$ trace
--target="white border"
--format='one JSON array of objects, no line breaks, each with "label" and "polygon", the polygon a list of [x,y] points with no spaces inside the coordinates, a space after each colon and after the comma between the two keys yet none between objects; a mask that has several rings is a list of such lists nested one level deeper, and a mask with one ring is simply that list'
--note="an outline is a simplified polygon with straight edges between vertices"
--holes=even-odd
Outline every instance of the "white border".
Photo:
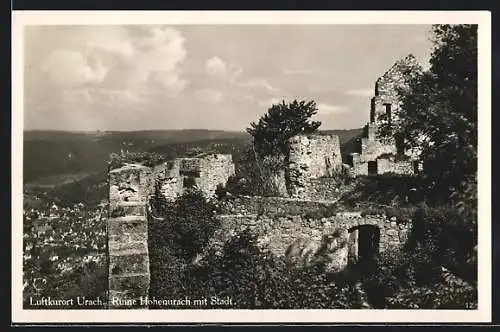
[{"label": "white border", "polygon": [[[12,20],[12,204],[12,323],[105,323],[109,322],[148,323],[235,323],[239,322],[270,323],[274,322],[289,323],[404,322],[425,323],[452,322],[491,322],[491,145],[491,132],[490,128],[491,114],[491,14],[487,11],[311,11],[304,12],[292,11],[177,11],[173,12],[147,11],[13,11]],[[479,160],[478,185],[479,189],[478,252],[479,267],[478,290],[478,310],[285,310],[74,310],[23,310],[22,305],[22,228],[23,108],[23,27],[27,25],[119,25],[123,24],[316,24],[478,24],[478,70]]]}]

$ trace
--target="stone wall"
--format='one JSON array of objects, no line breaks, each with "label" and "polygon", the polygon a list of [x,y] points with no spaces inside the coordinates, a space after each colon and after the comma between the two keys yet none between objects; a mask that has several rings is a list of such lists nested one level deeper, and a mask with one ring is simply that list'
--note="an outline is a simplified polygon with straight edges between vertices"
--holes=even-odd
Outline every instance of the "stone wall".
[{"label": "stone wall", "polygon": [[225,242],[238,233],[247,229],[258,235],[258,245],[269,250],[278,256],[284,256],[288,248],[299,239],[308,239],[312,241],[319,241],[326,235],[332,234],[337,230],[341,230],[340,234],[346,237],[342,248],[337,248],[335,262],[341,265],[333,267],[336,271],[344,268],[348,262],[348,254],[356,258],[357,236],[361,226],[369,225],[374,227],[379,236],[378,247],[374,249],[379,253],[402,244],[407,240],[411,225],[408,221],[398,221],[395,217],[389,218],[383,215],[368,215],[364,216],[359,213],[339,213],[331,217],[316,219],[298,215],[280,216],[274,216],[250,214],[242,215],[220,215],[221,227],[216,233],[210,244],[210,247],[220,250]]},{"label": "stone wall", "polygon": [[381,141],[377,139],[371,139],[364,137],[361,140],[361,147],[360,162],[364,162],[373,161],[377,159],[380,155],[387,154],[396,154],[397,150],[395,144],[386,143]]},{"label": "stone wall", "polygon": [[[109,308],[131,308],[140,306],[139,297],[148,296],[150,278],[149,267],[147,224],[146,203],[152,189],[152,170],[148,167],[137,165],[127,165],[109,172],[109,199],[110,205],[109,216],[107,224],[109,264]],[[135,301],[135,305],[126,304],[126,301]]]},{"label": "stone wall", "polygon": [[187,187],[188,182],[196,186],[208,197],[214,194],[218,184],[225,184],[231,175],[235,174],[235,169],[231,155],[213,154],[192,158],[179,158],[161,165],[155,168],[155,178],[160,182],[163,195],[169,200],[173,200],[184,192]]},{"label": "stone wall", "polygon": [[379,117],[382,115],[386,115],[387,109],[387,105],[390,105],[391,115],[390,113],[391,122],[397,125],[398,119],[398,111],[400,104],[399,89],[405,88],[407,75],[412,75],[412,73],[416,73],[422,69],[414,56],[411,55],[399,60],[386,72],[382,76],[378,78],[375,84],[375,94],[372,100],[371,118],[373,118],[375,123],[381,123],[387,120],[383,120]]},{"label": "stone wall", "polygon": [[310,198],[306,189],[311,180],[323,177],[331,177],[337,174],[341,170],[342,164],[342,159],[340,151],[340,142],[338,136],[334,135],[298,135],[291,138],[288,143],[288,163],[286,171],[288,193],[291,197]]},{"label": "stone wall", "polygon": [[339,183],[337,178],[333,177],[320,177],[322,178],[311,179],[307,184],[304,189],[303,193],[303,197],[306,197],[311,200],[322,201],[332,201],[336,200],[339,196]]},{"label": "stone wall", "polygon": [[406,174],[414,174],[414,162],[405,160],[400,161],[396,161],[389,159],[381,158],[377,160],[377,168],[379,173],[383,173]]},{"label": "stone wall", "polygon": [[219,184],[225,185],[230,176],[235,175],[235,167],[231,155],[212,154],[200,159],[200,176],[196,182],[197,186],[209,197],[214,195],[216,189]]},{"label": "stone wall", "polygon": [[183,188],[183,183],[181,177],[179,176],[180,164],[180,159],[175,159],[175,160],[167,162],[158,166],[154,168],[154,179],[160,182],[161,191],[167,200],[173,200],[182,192]]},{"label": "stone wall", "polygon": [[[329,271],[340,271],[351,261],[360,258],[363,227],[368,226],[378,239],[376,246],[371,249],[373,255],[404,243],[412,226],[407,220],[401,221],[381,215],[363,215],[359,213],[338,212],[333,200],[308,200],[293,198],[240,196],[227,198],[219,203],[218,217],[222,224],[208,246],[220,250],[225,242],[241,231],[249,229],[258,236],[260,247],[268,249],[278,256],[282,256],[299,241],[304,240],[319,243],[337,233],[332,240],[335,245],[330,247],[328,267]],[[139,297],[148,297],[150,279],[148,249],[148,229],[147,200],[152,193],[155,176],[169,177],[169,172],[182,167],[181,162],[170,165],[159,166],[152,169],[138,165],[127,165],[109,173],[110,189],[109,193],[110,209],[108,223],[109,279],[109,300],[110,308],[129,308],[140,307]],[[214,171],[214,178],[220,179],[217,174],[231,172],[232,167],[227,167],[227,160],[222,159],[219,165],[221,169]],[[335,187],[327,180],[321,178],[313,180],[317,187],[326,186],[330,189],[318,189],[324,193]],[[135,300],[135,306],[124,302]],[[200,163],[200,173],[204,166]],[[214,165],[213,159],[209,164]]]},{"label": "stone wall", "polygon": [[243,196],[234,196],[220,201],[219,206],[220,214],[243,215],[250,214],[271,216],[288,215],[312,215],[320,211],[324,211],[335,208],[334,201],[314,201],[298,199],[277,197]]}]

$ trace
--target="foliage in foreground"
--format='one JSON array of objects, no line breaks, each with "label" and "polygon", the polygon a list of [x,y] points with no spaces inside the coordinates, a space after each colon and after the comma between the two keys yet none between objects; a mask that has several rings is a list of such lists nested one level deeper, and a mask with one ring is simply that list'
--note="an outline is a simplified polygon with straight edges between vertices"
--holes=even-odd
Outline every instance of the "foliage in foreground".
[{"label": "foliage in foreground", "polygon": [[470,223],[461,213],[450,207],[430,208],[424,205],[413,214],[413,227],[408,241],[404,247],[384,253],[378,259],[377,268],[374,272],[364,276],[362,280],[371,303],[377,308],[405,308],[414,309],[418,308],[435,309],[474,309],[477,305],[477,229],[475,223]]},{"label": "foliage in foreground", "polygon": [[[233,304],[227,309],[264,309],[268,308],[283,309],[324,308],[360,308],[364,305],[363,292],[352,283],[335,283],[317,267],[304,268],[288,265],[284,260],[258,248],[255,237],[250,232],[245,231],[231,239],[224,247],[221,256],[210,254],[197,265],[180,265],[174,270],[170,260],[161,267],[162,271],[157,271],[154,275],[162,280],[154,280],[151,290],[151,296],[162,297],[176,297],[183,298],[187,296],[196,299],[215,296],[219,298],[231,298]],[[214,308],[222,308],[215,305]]]},{"label": "foliage in foreground", "polygon": [[477,243],[474,226],[469,224],[452,208],[429,208],[424,206],[413,214],[414,226],[407,245],[401,248],[390,250],[380,255],[374,266],[359,265],[347,269],[336,275],[326,275],[320,265],[306,267],[291,265],[281,258],[258,246],[257,237],[249,230],[236,235],[226,243],[219,254],[210,250],[206,251],[203,259],[195,264],[177,255],[168,246],[158,243],[162,256],[151,256],[151,271],[152,275],[151,296],[183,298],[187,296],[196,299],[216,297],[233,299],[231,305],[207,306],[215,308],[262,308],[286,309],[343,308],[379,308],[472,309],[477,306],[477,272],[475,247]]},{"label": "foliage in foreground", "polygon": [[403,309],[471,309],[477,306],[477,287],[457,277],[441,265],[437,263],[432,255],[424,245],[419,245],[410,251],[406,250],[388,252],[380,257],[376,270],[372,273],[363,277],[363,284],[367,292],[370,303],[376,308]]},{"label": "foliage in foreground", "polygon": [[155,251],[160,247],[167,247],[178,257],[187,260],[193,259],[198,253],[202,251],[215,231],[218,227],[218,221],[215,217],[215,207],[211,202],[207,201],[202,192],[195,190],[189,190],[173,202],[167,202],[161,195],[157,186],[151,202],[152,208],[156,216],[160,217],[161,220],[156,220],[150,223],[150,238],[151,250]]}]

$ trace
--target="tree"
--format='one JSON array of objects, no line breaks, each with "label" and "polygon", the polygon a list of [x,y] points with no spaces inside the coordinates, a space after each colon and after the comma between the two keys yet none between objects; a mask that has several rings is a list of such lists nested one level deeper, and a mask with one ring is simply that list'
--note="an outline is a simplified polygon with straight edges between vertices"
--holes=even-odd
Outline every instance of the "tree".
[{"label": "tree", "polygon": [[[477,25],[435,25],[432,29],[434,47],[431,54],[429,70],[425,71],[418,75],[406,75],[408,85],[398,91],[401,97],[401,107],[398,114],[399,122],[393,134],[402,137],[406,143],[406,148],[419,147],[422,151],[421,156],[424,162],[424,173],[440,192],[447,192],[448,187],[457,185],[465,177],[469,176],[473,177],[477,170]],[[391,132],[382,127],[379,133],[386,135]]]},{"label": "tree", "polygon": [[317,130],[322,123],[318,121],[310,121],[310,118],[317,113],[316,103],[313,100],[308,102],[295,100],[287,105],[284,100],[279,104],[272,105],[264,115],[259,119],[258,123],[252,122],[247,130],[248,133],[253,136],[255,146],[262,155],[270,155],[284,152],[288,139],[298,134],[304,134],[311,133]]},{"label": "tree", "polygon": [[261,180],[264,179],[263,184],[263,194],[275,196],[287,196],[287,190],[285,180],[284,167],[286,162],[285,157],[287,143],[290,138],[298,134],[307,134],[316,131],[321,124],[319,121],[310,121],[310,118],[317,113],[316,103],[313,100],[308,102],[295,100],[287,105],[284,100],[279,104],[272,105],[268,112],[261,117],[257,123],[252,122],[247,130],[248,133],[253,136],[254,144],[254,153]]}]

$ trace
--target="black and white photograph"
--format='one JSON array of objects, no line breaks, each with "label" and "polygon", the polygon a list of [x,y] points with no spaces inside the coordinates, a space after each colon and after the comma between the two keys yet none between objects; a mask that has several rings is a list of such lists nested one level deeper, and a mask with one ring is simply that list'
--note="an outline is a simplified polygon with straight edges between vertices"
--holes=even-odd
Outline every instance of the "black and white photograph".
[{"label": "black and white photograph", "polygon": [[[12,57],[18,80],[13,112],[14,162],[18,161],[13,208],[13,268],[19,288],[12,291],[14,304],[20,315],[66,321],[73,315],[90,314],[78,321],[120,320],[219,321],[323,321],[375,321],[442,321],[489,321],[490,256],[489,173],[489,16],[479,13],[470,17],[439,14],[417,20],[419,12],[407,13],[409,20],[395,13],[364,13],[365,22],[352,12],[352,23],[340,12],[306,19],[307,13],[272,18],[272,13],[249,13],[238,22],[236,13],[198,13],[200,20],[142,15],[143,20],[106,12],[95,18],[61,13],[58,20],[30,21],[19,13],[19,39],[13,39],[13,48],[23,53]],[[315,309],[308,318],[305,309]]]}]

